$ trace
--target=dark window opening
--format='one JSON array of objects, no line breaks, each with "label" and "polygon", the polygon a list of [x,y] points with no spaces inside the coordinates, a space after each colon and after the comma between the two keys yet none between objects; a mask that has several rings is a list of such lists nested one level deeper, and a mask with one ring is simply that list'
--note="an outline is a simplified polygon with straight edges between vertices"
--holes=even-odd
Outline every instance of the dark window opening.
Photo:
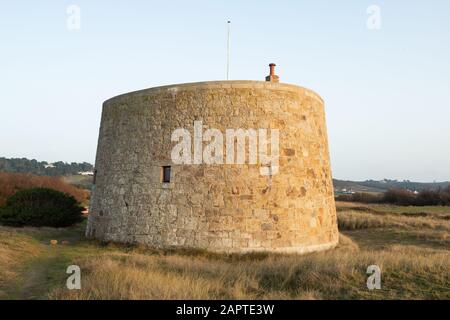
[{"label": "dark window opening", "polygon": [[162,182],[165,183],[170,183],[171,173],[171,167],[169,166],[165,166],[163,167],[162,176]]},{"label": "dark window opening", "polygon": [[97,170],[94,170],[93,181],[93,185],[97,184],[96,183],[97,175]]}]

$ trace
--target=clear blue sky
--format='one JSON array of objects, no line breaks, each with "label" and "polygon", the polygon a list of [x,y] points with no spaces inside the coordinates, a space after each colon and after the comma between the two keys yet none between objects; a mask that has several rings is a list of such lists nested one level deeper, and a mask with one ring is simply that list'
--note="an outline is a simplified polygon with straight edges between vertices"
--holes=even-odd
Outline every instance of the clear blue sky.
[{"label": "clear blue sky", "polygon": [[[115,1],[85,0],[23,1],[19,0],[0,3],[0,118],[0,156],[33,158],[50,161],[94,161],[102,102],[117,94],[144,88],[174,83],[224,79],[226,75],[226,20],[232,20],[232,50],[231,79],[263,80],[270,62],[275,62],[282,81],[312,88],[325,99],[333,175],[341,179],[377,179],[388,178],[427,181],[450,179],[450,0],[418,1],[397,0],[393,1],[255,1]],[[81,7],[81,30],[69,31],[66,26],[67,8],[71,3]],[[374,4],[381,8],[381,30],[375,31],[366,28],[367,8]]]}]

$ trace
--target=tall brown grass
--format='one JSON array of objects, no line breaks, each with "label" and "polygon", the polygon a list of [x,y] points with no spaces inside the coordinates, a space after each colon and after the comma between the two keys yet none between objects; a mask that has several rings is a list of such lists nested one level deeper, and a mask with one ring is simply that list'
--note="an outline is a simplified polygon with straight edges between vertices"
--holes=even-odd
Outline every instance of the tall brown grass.
[{"label": "tall brown grass", "polygon": [[[61,288],[55,290],[48,295],[52,299],[360,299],[364,298],[381,299],[410,298],[417,299],[450,297],[450,292],[447,288],[449,277],[448,253],[440,251],[429,251],[405,247],[393,247],[389,250],[381,251],[360,251],[357,245],[349,238],[341,235],[340,244],[337,249],[303,256],[269,254],[263,259],[249,259],[230,256],[214,256],[174,254],[167,255],[155,254],[144,254],[137,251],[107,253],[88,259],[81,259],[75,263],[80,264],[83,274],[82,289],[71,291]],[[367,267],[373,264],[379,265],[382,269],[384,289],[377,291],[370,291],[366,289]]]},{"label": "tall brown grass", "polygon": [[[105,245],[95,241],[79,241],[83,232],[83,225],[71,230],[65,229],[31,228],[17,229],[0,227],[0,278],[9,280],[6,289],[18,283],[14,278],[29,279],[18,267],[37,260],[51,271],[39,274],[41,284],[51,281],[50,290],[40,290],[36,297],[55,299],[450,299],[450,280],[449,221],[441,218],[433,218],[418,215],[410,217],[395,213],[371,211],[356,211],[360,204],[338,213],[341,229],[339,246],[332,250],[300,256],[267,253],[226,255],[199,250],[157,250],[142,246],[111,244]],[[65,267],[72,264],[81,266],[81,290],[68,290],[65,285],[66,278]],[[382,289],[371,291],[366,288],[367,268],[371,265],[378,265],[382,272]],[[70,239],[71,244],[54,247],[48,245],[48,239]],[[38,243],[45,238],[45,245]],[[2,288],[0,280],[0,298]],[[53,278],[46,280],[50,274]]]},{"label": "tall brown grass", "polygon": [[25,261],[31,258],[36,257],[44,250],[41,244],[30,236],[17,231],[13,228],[0,227],[0,300],[4,294],[2,291],[6,283],[17,279],[21,265]]},{"label": "tall brown grass", "polygon": [[64,182],[62,178],[58,177],[37,176],[37,175],[21,173],[0,173],[0,207],[6,203],[7,198],[15,194],[18,190],[39,187],[49,188],[72,195],[78,202],[83,203],[88,199],[89,192],[87,191],[76,187]]},{"label": "tall brown grass", "polygon": [[450,220],[444,220],[434,219],[427,217],[415,216],[407,216],[392,214],[362,212],[349,210],[347,211],[338,212],[338,222],[339,230],[351,230],[388,227],[407,228],[428,228],[437,231],[443,231],[450,232]]}]

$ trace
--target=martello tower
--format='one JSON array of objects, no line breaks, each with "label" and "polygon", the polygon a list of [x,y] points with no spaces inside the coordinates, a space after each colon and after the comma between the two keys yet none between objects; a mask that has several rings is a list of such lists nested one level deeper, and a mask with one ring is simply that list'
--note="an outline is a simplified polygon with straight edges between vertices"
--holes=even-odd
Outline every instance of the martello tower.
[{"label": "martello tower", "polygon": [[[332,248],[337,244],[338,236],[323,101],[314,91],[294,85],[279,83],[279,78],[275,73],[275,64],[270,64],[270,74],[265,81],[218,81],[172,85],[147,89],[118,96],[104,102],[97,151],[95,184],[86,234],[90,237],[108,241],[132,243],[137,242],[160,248],[196,248],[229,252],[268,251],[304,253]],[[279,130],[279,160],[276,174],[261,175],[262,162],[238,164],[174,164],[171,155],[174,145],[171,134],[178,128],[192,129],[195,121],[201,121],[203,129],[213,128],[224,132],[228,129],[266,128]]]}]

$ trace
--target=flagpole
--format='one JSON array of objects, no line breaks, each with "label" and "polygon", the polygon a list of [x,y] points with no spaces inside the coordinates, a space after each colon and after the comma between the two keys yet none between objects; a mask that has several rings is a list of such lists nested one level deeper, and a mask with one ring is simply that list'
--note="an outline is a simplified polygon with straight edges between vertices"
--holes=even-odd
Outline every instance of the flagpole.
[{"label": "flagpole", "polygon": [[231,21],[227,21],[228,28],[227,45],[227,80],[229,80],[230,66],[230,25]]}]

